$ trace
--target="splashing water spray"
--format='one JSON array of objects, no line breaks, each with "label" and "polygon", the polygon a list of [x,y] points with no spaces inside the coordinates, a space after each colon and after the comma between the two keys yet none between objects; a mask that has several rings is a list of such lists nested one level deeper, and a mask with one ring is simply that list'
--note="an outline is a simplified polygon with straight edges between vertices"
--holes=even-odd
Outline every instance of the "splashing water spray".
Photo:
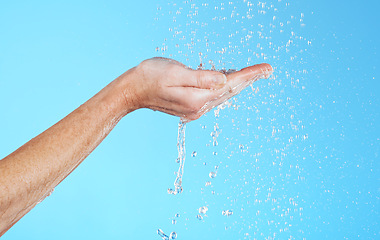
[{"label": "splashing water spray", "polygon": [[164,233],[160,228],[159,230],[158,228],[157,233],[163,240],[173,240],[177,238],[177,236],[176,232],[171,232],[171,234],[169,236]]}]

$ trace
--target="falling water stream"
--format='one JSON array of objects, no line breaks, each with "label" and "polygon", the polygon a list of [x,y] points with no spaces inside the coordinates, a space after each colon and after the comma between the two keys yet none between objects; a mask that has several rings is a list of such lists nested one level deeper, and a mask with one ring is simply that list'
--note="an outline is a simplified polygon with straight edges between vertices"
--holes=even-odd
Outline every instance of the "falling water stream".
[{"label": "falling water stream", "polygon": [[174,190],[170,188],[168,189],[168,193],[171,194],[175,195],[180,193],[183,191],[182,184],[182,179],[186,155],[185,142],[185,138],[186,122],[185,122],[181,119],[178,125],[178,135],[177,142],[178,156],[176,160],[176,162],[180,164],[178,171],[176,173],[176,178],[174,182]]}]

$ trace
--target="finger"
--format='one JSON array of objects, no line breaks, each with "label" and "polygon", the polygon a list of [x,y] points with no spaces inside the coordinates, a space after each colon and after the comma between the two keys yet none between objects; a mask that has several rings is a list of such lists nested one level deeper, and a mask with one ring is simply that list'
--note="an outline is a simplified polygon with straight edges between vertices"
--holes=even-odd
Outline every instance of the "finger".
[{"label": "finger", "polygon": [[182,71],[178,71],[177,70],[176,77],[180,80],[176,82],[175,86],[180,87],[180,86],[185,87],[190,87],[204,89],[217,89],[221,88],[225,85],[227,81],[227,76],[222,73],[216,71],[206,70],[199,70],[185,69],[180,70]]},{"label": "finger", "polygon": [[183,67],[187,68],[186,67],[184,64],[173,59],[162,57],[154,57],[150,59],[148,59],[148,61],[150,60],[161,61],[172,64],[178,65],[182,67]]},{"label": "finger", "polygon": [[197,113],[214,94],[214,90],[197,88],[189,87],[177,87],[175,91],[171,90],[169,98],[164,100],[169,102],[175,99],[175,101],[174,102],[184,107],[187,114],[192,113]]},{"label": "finger", "polygon": [[205,113],[241,92],[243,89],[259,79],[268,78],[273,72],[272,67],[268,64],[260,64],[245,68],[237,72],[232,73],[227,76],[228,80],[226,84],[223,88],[213,91],[212,96],[209,96],[209,99],[201,109],[203,115]]},{"label": "finger", "polygon": [[259,79],[268,78],[273,72],[273,71],[272,67],[268,64],[263,63],[245,68],[237,72],[232,73],[227,76],[228,80],[224,90],[227,92],[228,89],[228,95],[231,97],[240,93],[243,89]]},{"label": "finger", "polygon": [[271,65],[264,63],[260,64],[259,64],[241,69],[242,70],[227,75],[228,81],[229,83],[230,81],[230,86],[236,86],[244,82],[250,81],[256,79],[268,78],[273,72]]},{"label": "finger", "polygon": [[[189,87],[176,87],[174,91],[173,87],[170,91],[170,96],[168,99],[164,99],[168,104],[176,105],[176,110],[180,114],[174,114],[188,121],[191,121],[197,119],[202,116],[202,109],[206,104],[211,99],[215,98],[215,90],[197,88]],[[174,102],[173,99],[177,99]]]},{"label": "finger", "polygon": [[[178,71],[177,76],[181,79],[176,86],[192,87],[206,89],[219,89],[225,86],[226,82],[233,88],[243,83],[249,81],[248,85],[254,81],[251,81],[257,79],[256,75],[260,75],[259,79],[260,78],[268,78],[273,71],[272,67],[268,64],[263,63],[245,68],[239,71],[228,74],[227,77],[222,73],[215,71],[207,70],[203,70],[181,69],[184,71]],[[242,88],[247,87],[243,85]]]},{"label": "finger", "polygon": [[218,89],[224,87],[227,81],[227,78],[225,74],[219,72],[208,70],[198,70],[194,72],[196,76],[195,78],[196,82],[196,87],[203,89]]},{"label": "finger", "polygon": [[[171,96],[165,100],[171,102],[172,99],[177,99],[176,101],[179,105],[181,110],[179,112],[171,113],[167,111],[170,114],[180,116],[190,121],[198,118],[210,110],[237,94],[248,85],[261,78],[268,78],[273,71],[272,67],[268,64],[261,64],[245,68],[237,72],[231,73],[227,75],[227,83],[218,89],[209,88],[216,85],[210,83],[209,77],[215,74],[222,74],[214,71],[198,71],[187,69],[181,69],[182,71],[176,71],[177,79],[181,79],[181,86],[176,87],[177,91],[170,90],[170,94],[165,94],[165,96]],[[199,74],[194,78],[193,73]]]}]

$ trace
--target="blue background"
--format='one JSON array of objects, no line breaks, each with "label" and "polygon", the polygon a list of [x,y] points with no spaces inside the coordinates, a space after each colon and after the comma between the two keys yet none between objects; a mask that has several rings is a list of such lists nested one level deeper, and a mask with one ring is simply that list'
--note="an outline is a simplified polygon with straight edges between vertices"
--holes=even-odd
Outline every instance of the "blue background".
[{"label": "blue background", "polygon": [[[378,11],[380,3],[374,0],[360,1],[267,1],[263,4],[256,1],[223,1],[0,1],[0,101],[1,117],[0,158],[4,157],[69,113],[122,73],[145,59],[156,56],[172,57],[194,68],[202,61],[210,68],[209,60],[213,61],[217,68],[242,68],[262,61],[274,65],[275,73],[269,80],[258,81],[231,100],[229,106],[217,113],[212,111],[200,119],[188,124],[186,132],[187,157],[183,182],[184,192],[178,196],[167,195],[166,190],[173,185],[177,168],[177,118],[148,110],[138,110],[125,117],[97,149],[65,180],[56,188],[53,194],[37,206],[4,235],[2,239],[160,239],[156,232],[159,227],[167,234],[176,230],[179,239],[375,239],[380,235],[379,218],[379,148],[380,144],[379,111],[379,22]],[[213,146],[211,134],[216,122],[221,130],[217,146]],[[200,222],[196,217],[201,206],[207,206],[209,210]],[[219,165],[216,178],[209,179],[209,172],[214,170]],[[223,210],[232,210],[234,214],[228,217],[222,215]],[[193,151],[197,152],[197,157],[190,157]],[[204,186],[209,180],[212,186]]]}]

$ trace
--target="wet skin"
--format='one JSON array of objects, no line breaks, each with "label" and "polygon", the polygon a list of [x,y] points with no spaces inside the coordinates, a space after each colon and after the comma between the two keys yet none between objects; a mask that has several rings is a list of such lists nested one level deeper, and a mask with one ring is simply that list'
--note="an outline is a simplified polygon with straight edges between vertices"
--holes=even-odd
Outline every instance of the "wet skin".
[{"label": "wet skin", "polygon": [[185,122],[195,120],[214,107],[237,94],[244,88],[254,81],[261,78],[268,78],[273,71],[269,64],[258,64],[226,75],[219,72],[207,70],[193,70],[174,60],[163,58],[153,58],[144,61],[118,77],[93,97],[60,121],[0,161],[0,237],[4,233],[43,199],[85,159],[101,142],[121,119],[129,113],[140,108],[148,108],[181,117]]}]

